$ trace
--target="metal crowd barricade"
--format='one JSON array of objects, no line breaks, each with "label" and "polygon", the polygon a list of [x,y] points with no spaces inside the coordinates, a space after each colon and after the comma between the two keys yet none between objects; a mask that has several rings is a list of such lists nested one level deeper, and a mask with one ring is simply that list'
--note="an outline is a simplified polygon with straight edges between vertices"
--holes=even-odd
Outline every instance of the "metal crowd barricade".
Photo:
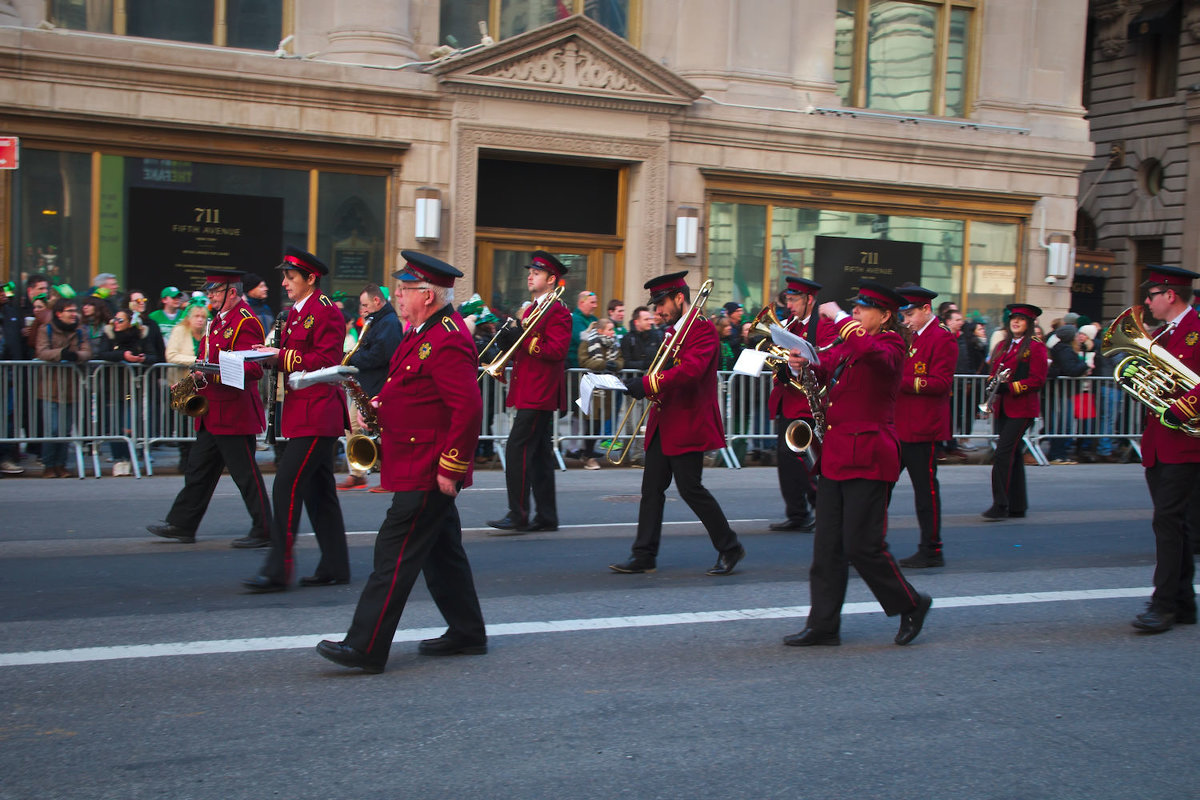
[{"label": "metal crowd barricade", "polygon": [[747,450],[765,450],[774,451],[776,438],[774,430],[774,421],[769,415],[768,401],[772,388],[772,378],[769,372],[753,377],[727,372],[718,372],[719,389],[718,394],[722,408],[722,418],[725,430],[726,446],[722,452],[726,467],[739,468]]},{"label": "metal crowd barricade", "polygon": [[193,419],[172,408],[170,401],[170,386],[185,377],[187,370],[179,365],[163,363],[145,368],[141,382],[140,402],[139,406],[144,424],[144,435],[141,441],[141,455],[146,473],[153,476],[152,448],[157,444],[166,442],[175,443],[195,441],[195,424]]},{"label": "metal crowd barricade", "polygon": [[5,422],[0,441],[11,443],[35,442],[48,443],[66,442],[72,446],[78,476],[84,477],[84,446],[87,442],[87,417],[89,406],[84,386],[87,366],[70,363],[50,363],[39,361],[0,362],[0,418]]},{"label": "metal crowd barricade", "polygon": [[[104,441],[124,443],[130,452],[128,458],[135,478],[142,477],[137,452],[142,430],[145,424],[141,418],[139,401],[143,366],[129,364],[91,362],[84,389],[89,394],[88,437],[92,442],[92,458],[95,476],[99,477],[101,473],[99,451],[99,443]],[[114,454],[114,462],[120,460]]]},{"label": "metal crowd barricade", "polygon": [[1060,377],[1048,381],[1042,391],[1043,424],[1037,439],[1054,440],[1058,439],[1079,440],[1093,443],[1097,450],[1101,449],[1111,452],[1122,441],[1127,441],[1133,451],[1140,457],[1140,438],[1142,434],[1145,407],[1117,386],[1114,378],[1109,375],[1077,378]]}]

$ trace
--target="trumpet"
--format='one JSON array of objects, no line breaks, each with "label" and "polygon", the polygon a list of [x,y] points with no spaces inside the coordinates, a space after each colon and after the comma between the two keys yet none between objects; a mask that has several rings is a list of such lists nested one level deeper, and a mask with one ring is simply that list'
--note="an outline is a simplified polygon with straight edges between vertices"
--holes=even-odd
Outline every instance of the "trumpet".
[{"label": "trumpet", "polygon": [[1008,382],[1012,375],[1012,370],[1006,367],[1001,369],[990,379],[985,388],[985,392],[984,401],[978,405],[978,411],[985,417],[990,416],[993,410],[993,406],[995,398],[998,393],[1000,385]]},{"label": "trumpet", "polygon": [[[711,293],[715,281],[708,278],[701,286],[695,302],[684,317],[681,325],[677,325],[675,334],[664,339],[645,374],[649,377],[657,377],[665,368],[669,360],[675,361],[681,351],[691,327],[701,312]],[[629,403],[606,448],[606,457],[612,463],[618,465],[623,462],[630,449],[633,440],[644,425],[649,413],[651,404],[646,404],[645,408],[629,436],[627,442],[620,441],[627,422],[631,419],[635,404]],[[620,449],[620,455],[614,459],[612,454],[614,449]]]},{"label": "trumpet", "polygon": [[[504,372],[508,363],[532,332],[553,303],[559,300],[565,291],[565,284],[560,284],[541,302],[536,306],[527,319],[523,320],[524,329],[514,343],[487,365],[480,364],[482,370],[477,381],[482,382],[484,375],[489,375],[502,384],[506,383]],[[484,353],[501,335],[508,325],[507,321],[483,350]]]},{"label": "trumpet", "polygon": [[[1160,417],[1173,406],[1180,396],[1200,385],[1200,377],[1157,342],[1157,337],[1147,331],[1143,321],[1144,307],[1136,306],[1122,312],[1106,331],[1102,339],[1102,353],[1107,356],[1120,352],[1130,354],[1117,365],[1114,374],[1117,385]],[[1178,426],[1182,432],[1191,437],[1200,437],[1200,413],[1193,413]]]}]

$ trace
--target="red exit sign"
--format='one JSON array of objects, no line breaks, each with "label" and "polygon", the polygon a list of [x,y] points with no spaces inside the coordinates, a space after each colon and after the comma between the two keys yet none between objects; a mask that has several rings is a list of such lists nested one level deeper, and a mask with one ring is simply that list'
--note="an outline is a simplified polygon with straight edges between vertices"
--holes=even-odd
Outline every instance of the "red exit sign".
[{"label": "red exit sign", "polygon": [[0,137],[0,169],[17,169],[19,160],[19,137]]}]

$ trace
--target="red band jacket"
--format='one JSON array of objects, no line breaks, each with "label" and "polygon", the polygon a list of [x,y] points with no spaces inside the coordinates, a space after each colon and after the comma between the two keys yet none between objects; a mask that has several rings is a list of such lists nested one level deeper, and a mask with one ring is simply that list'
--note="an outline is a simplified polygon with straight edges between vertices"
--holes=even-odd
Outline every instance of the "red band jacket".
[{"label": "red band jacket", "polygon": [[[566,360],[572,333],[571,313],[561,301],[555,301],[536,324],[534,329],[523,341],[511,360],[512,369],[506,405],[518,409],[567,410],[566,381]],[[535,306],[530,304],[521,318],[526,319],[533,313]]]},{"label": "red band jacket", "polygon": [[[197,430],[204,429],[216,435],[259,435],[265,428],[264,409],[258,386],[263,370],[261,364],[255,361],[248,361],[244,363],[245,388],[241,390],[221,384],[218,375],[206,374],[207,385],[197,391],[208,401],[208,412],[195,420]],[[264,343],[264,333],[261,323],[246,303],[240,301],[223,315],[214,318],[198,350],[198,360],[215,364],[219,361],[219,351],[245,351]]]},{"label": "red band jacket", "polygon": [[391,359],[388,376],[378,397],[381,434],[382,488],[391,491],[436,491],[438,475],[469,486],[472,482],[474,457],[482,420],[482,401],[477,379],[477,357],[474,342],[461,316],[448,305],[424,323],[420,331],[407,334]]},{"label": "red band jacket", "polygon": [[[1143,466],[1150,467],[1159,462],[1168,463],[1185,463],[1200,462],[1200,439],[1166,427],[1160,421],[1158,415],[1147,411],[1141,444]],[[1194,372],[1200,375],[1200,318],[1194,313],[1188,312],[1174,329],[1157,340],[1157,344],[1164,348]],[[1200,388],[1194,388],[1179,397],[1172,407],[1174,413],[1182,422],[1196,415],[1200,407]]]},{"label": "red band jacket", "polygon": [[[309,371],[341,364],[346,326],[341,312],[327,296],[318,290],[307,298],[300,313],[293,307],[289,310],[280,343],[279,370],[284,375],[299,371]],[[340,437],[350,426],[345,394],[339,383],[318,383],[299,390],[292,390],[285,381],[285,393],[282,411],[282,432],[285,437],[328,436]]]},{"label": "red band jacket", "polygon": [[896,405],[896,427],[898,438],[903,442],[948,441],[952,436],[950,400],[958,354],[958,344],[953,334],[934,319],[921,333],[913,336],[902,369],[899,393]]},{"label": "red band jacket", "polygon": [[[652,403],[647,422],[646,442],[651,441],[656,432],[660,435],[661,449],[666,456],[723,448],[725,444],[723,427],[718,400],[717,368],[720,354],[719,337],[712,323],[700,316],[693,323],[676,358],[656,377],[642,376],[643,387]],[[667,330],[668,340],[675,336],[674,327]]]},{"label": "red band jacket", "polygon": [[1016,418],[1035,418],[1040,416],[1040,392],[1045,383],[1048,370],[1048,351],[1043,343],[1028,336],[1015,347],[1008,341],[1002,341],[992,354],[990,375],[995,376],[1001,368],[1011,369],[1011,375],[1006,389],[997,394],[993,407],[993,413]]}]

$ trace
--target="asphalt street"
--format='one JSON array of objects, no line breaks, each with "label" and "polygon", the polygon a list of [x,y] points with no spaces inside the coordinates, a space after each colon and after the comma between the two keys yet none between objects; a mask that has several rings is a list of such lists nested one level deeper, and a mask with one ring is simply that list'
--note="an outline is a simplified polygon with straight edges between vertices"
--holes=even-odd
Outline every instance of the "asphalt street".
[{"label": "asphalt street", "polygon": [[[780,638],[803,627],[812,535],[767,531],[782,512],[774,469],[707,469],[704,475],[749,553],[732,577],[706,577],[716,554],[686,505],[671,491],[657,574],[623,576],[606,567],[629,554],[641,472],[631,468],[557,473],[561,530],[515,537],[490,537],[484,521],[504,513],[503,474],[484,471],[458,501],[491,639],[487,656],[418,657],[415,641],[441,633],[441,621],[421,582],[412,593],[386,672],[374,677],[334,666],[313,652],[320,638],[341,638],[370,568],[373,539],[391,496],[361,492],[342,497],[355,575],[350,585],[250,596],[238,583],[255,572],[264,553],[229,548],[249,523],[232,481],[223,479],[193,546],[154,538],[143,527],[162,518],[183,478],[56,480],[0,479],[0,798],[709,798],[1197,798],[1200,629],[1187,625],[1158,636],[1138,635],[1128,624],[1148,597],[1153,565],[1150,502],[1138,465],[1030,467],[1031,511],[1027,519],[986,524],[978,515],[990,502],[988,467],[943,467],[946,568],[907,571],[911,582],[936,598],[923,634],[908,648],[892,645],[898,620],[886,617],[852,573],[840,648],[786,648]],[[918,539],[908,478],[902,477],[893,499],[889,541],[897,557],[911,554]],[[305,535],[298,549],[299,575],[316,563],[315,540]]]}]

